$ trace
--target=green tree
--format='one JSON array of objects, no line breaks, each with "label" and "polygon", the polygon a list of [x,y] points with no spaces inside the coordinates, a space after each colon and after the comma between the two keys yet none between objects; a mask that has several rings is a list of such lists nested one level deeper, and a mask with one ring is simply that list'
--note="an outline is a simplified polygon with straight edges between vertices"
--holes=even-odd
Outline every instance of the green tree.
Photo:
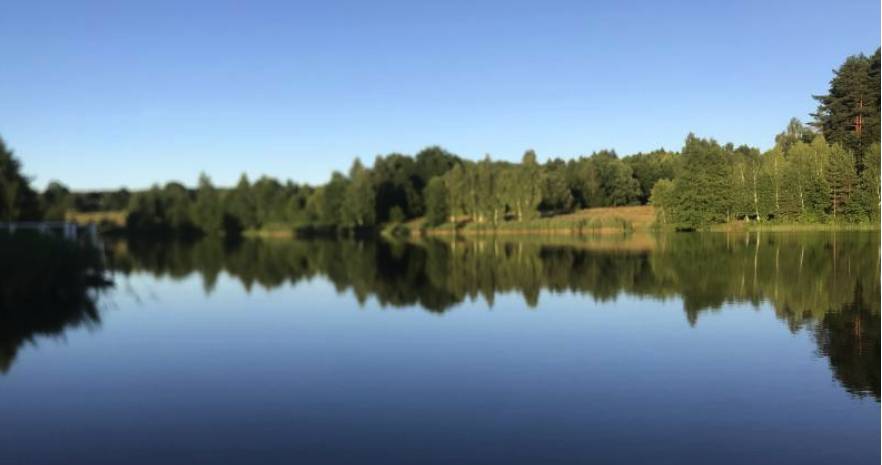
[{"label": "green tree", "polygon": [[826,159],[829,148],[823,140],[823,136],[820,136],[810,144],[800,141],[792,145],[786,153],[786,161],[782,174],[781,216],[797,218],[803,221],[818,221],[822,220],[829,197],[827,182],[823,174],[823,164]]},{"label": "green tree", "polygon": [[674,183],[669,179],[660,179],[654,184],[650,197],[650,203],[656,210],[657,222],[664,225],[671,223],[673,218],[675,218],[674,205],[675,207]]},{"label": "green tree", "polygon": [[168,225],[172,231],[186,233],[193,232],[194,226],[191,216],[192,209],[190,192],[183,184],[176,182],[169,182],[164,187],[160,194],[160,200],[162,207],[162,221]]},{"label": "green tree", "polygon": [[541,168],[538,163],[536,155],[533,150],[527,150],[523,156],[519,167],[517,176],[519,188],[517,191],[515,201],[515,216],[519,220],[535,218],[538,214],[538,208],[542,199],[542,185],[543,181]]},{"label": "green tree", "polygon": [[673,209],[675,222],[691,228],[697,228],[710,224],[730,221],[733,206],[731,190],[731,172],[727,157],[722,147],[712,139],[700,139],[691,134],[687,138],[682,153],[682,166],[674,182],[675,204]]},{"label": "green tree", "polygon": [[499,220],[502,212],[501,206],[497,197],[498,193],[497,184],[497,171],[489,155],[486,155],[484,159],[477,164],[475,172],[475,192],[477,216],[477,221],[481,223],[489,221],[496,225]]},{"label": "green tree", "polygon": [[[856,163],[859,174],[863,168],[862,156],[866,148],[880,139],[880,76],[879,72],[880,50],[878,49],[870,58],[861,54],[848,57],[839,69],[835,70],[826,95],[813,96],[820,103],[814,115],[815,119],[814,125],[819,129],[830,143],[840,145],[858,155]],[[857,122],[861,121],[861,130],[858,134]]]},{"label": "green tree", "polygon": [[440,176],[431,178],[423,193],[426,204],[426,224],[429,226],[436,226],[444,223],[448,218],[450,214],[450,210],[448,204],[448,194],[444,179]]},{"label": "green tree", "polygon": [[466,214],[465,207],[466,188],[465,171],[465,164],[458,164],[445,174],[444,178],[447,192],[447,206],[450,216],[449,221],[456,222],[456,216]]},{"label": "green tree", "polygon": [[595,164],[591,158],[582,157],[577,160],[568,164],[568,183],[575,199],[582,208],[595,207],[604,205],[604,197],[601,191],[601,185]]},{"label": "green tree", "polygon": [[879,142],[874,142],[866,151],[864,155],[864,169],[860,176],[863,209],[873,221],[879,222],[880,218],[880,201],[882,201],[882,195],[880,195],[880,146]]},{"label": "green tree", "polygon": [[558,213],[571,211],[575,203],[567,179],[566,164],[560,160],[556,160],[546,164],[544,168],[544,173],[542,177],[542,201],[540,205],[540,209],[551,212]]},{"label": "green tree", "polygon": [[633,176],[637,181],[640,189],[640,193],[638,199],[641,204],[645,204],[649,202],[651,192],[656,182],[661,179],[670,179],[674,178],[676,154],[661,149],[647,153],[640,153],[625,157],[621,160],[631,168]]},{"label": "green tree", "polygon": [[0,137],[0,220],[6,221],[25,220],[35,220],[41,217],[38,194],[30,187],[30,180],[21,173],[21,164],[10,149],[6,146],[4,141]]},{"label": "green tree", "polygon": [[775,136],[775,144],[785,151],[785,152],[789,150],[791,146],[799,142],[807,143],[811,143],[815,136],[815,134],[812,130],[801,123],[799,119],[795,118],[792,118],[786,127],[785,131]]},{"label": "green tree", "polygon": [[320,189],[316,190],[314,207],[316,211],[318,223],[327,226],[338,226],[344,224],[343,209],[346,199],[346,194],[349,182],[341,173],[335,171],[332,175],[330,182]]},{"label": "green tree", "polygon": [[258,214],[256,202],[251,188],[251,184],[246,174],[244,172],[240,177],[235,188],[230,191],[227,195],[225,204],[227,214],[234,218],[245,230],[259,227],[258,218]]},{"label": "green tree", "polygon": [[43,218],[49,220],[64,220],[67,212],[73,208],[73,197],[67,187],[58,181],[51,181],[41,197],[41,201],[43,214]]},{"label": "green tree", "polygon": [[201,231],[211,234],[220,233],[223,229],[223,222],[224,210],[221,202],[219,193],[212,183],[211,179],[204,173],[200,173],[196,194],[196,198],[192,206],[192,217],[195,224]]},{"label": "green tree", "polygon": [[595,166],[599,181],[602,200],[599,206],[622,206],[636,203],[640,196],[640,187],[638,182],[633,176],[630,166],[620,160],[614,151],[605,150],[592,155],[591,159]]},{"label": "green tree", "polygon": [[359,159],[356,159],[350,169],[349,175],[350,181],[346,187],[345,200],[343,206],[343,224],[357,227],[372,226],[375,222],[375,195],[374,186],[370,171],[364,168]]},{"label": "green tree", "polygon": [[830,208],[834,222],[841,220],[843,215],[848,215],[854,213],[852,209],[854,198],[853,194],[857,185],[858,178],[855,169],[854,157],[849,151],[836,143],[831,149],[825,172],[827,182],[830,188]]}]

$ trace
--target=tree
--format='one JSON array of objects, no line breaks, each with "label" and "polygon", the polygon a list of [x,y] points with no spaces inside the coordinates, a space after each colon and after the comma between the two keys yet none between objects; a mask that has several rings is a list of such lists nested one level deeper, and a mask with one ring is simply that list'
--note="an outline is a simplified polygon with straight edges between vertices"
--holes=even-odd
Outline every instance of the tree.
[{"label": "tree", "polygon": [[[819,103],[817,110],[813,115],[815,119],[814,126],[818,128],[830,143],[837,143],[858,156],[856,161],[858,173],[862,172],[864,164],[862,158],[865,149],[880,138],[880,76],[879,71],[880,51],[878,48],[871,58],[861,54],[848,57],[838,70],[834,70],[827,95],[813,96]],[[860,122],[860,131],[857,130]]]},{"label": "tree", "polygon": [[433,177],[442,176],[462,161],[458,157],[438,146],[430,146],[417,153],[415,157],[415,172],[417,180],[416,183],[418,188],[424,189]]},{"label": "tree", "polygon": [[630,167],[633,175],[637,182],[640,190],[638,199],[641,204],[646,204],[649,200],[651,192],[656,182],[661,179],[672,179],[674,176],[676,154],[660,149],[655,151],[644,154],[640,153],[623,158],[622,161]]},{"label": "tree", "polygon": [[280,182],[273,178],[266,176],[261,176],[251,187],[251,194],[255,207],[255,227],[265,226],[268,224],[281,222],[285,220],[285,210],[287,205],[285,188]]},{"label": "tree", "polygon": [[570,212],[575,202],[571,193],[569,185],[566,178],[566,166],[562,160],[557,160],[546,164],[542,178],[542,201],[540,205],[540,209],[552,212]]},{"label": "tree", "polygon": [[773,216],[778,217],[781,212],[782,184],[783,174],[786,170],[786,161],[782,147],[776,146],[764,155],[762,159],[761,173],[768,186],[768,207]]},{"label": "tree", "polygon": [[447,193],[447,206],[450,217],[450,222],[455,222],[457,215],[465,214],[465,164],[458,164],[451,169],[444,177]]},{"label": "tree", "polygon": [[789,150],[791,146],[799,142],[810,143],[814,138],[815,134],[810,128],[805,126],[796,118],[792,118],[784,132],[780,133],[775,136],[775,144],[785,151],[785,152]]},{"label": "tree", "polygon": [[251,185],[246,174],[243,173],[234,189],[227,194],[226,208],[226,212],[238,221],[244,229],[256,228],[258,224],[257,206],[251,189]]},{"label": "tree", "polygon": [[380,155],[376,158],[372,169],[376,195],[376,217],[378,222],[389,221],[391,209],[397,206],[407,219],[422,214],[423,206],[421,195],[422,188],[421,179],[417,172],[417,167],[413,158],[400,154],[391,154],[384,157]]},{"label": "tree", "polygon": [[38,194],[30,187],[30,180],[21,173],[21,164],[10,149],[6,146],[4,141],[0,137],[0,220],[6,221],[25,220],[35,220],[41,217]]},{"label": "tree", "polygon": [[335,226],[343,224],[343,208],[346,198],[346,193],[349,183],[345,176],[340,173],[335,171],[332,175],[330,182],[320,189],[316,191],[316,198],[315,207],[319,224],[327,226]]},{"label": "tree", "polygon": [[355,159],[349,173],[350,181],[346,188],[345,199],[343,207],[343,224],[357,227],[372,226],[375,222],[375,194],[373,182],[370,172],[364,168],[359,159]]},{"label": "tree", "polygon": [[689,133],[682,151],[683,164],[674,182],[674,221],[690,228],[695,228],[710,224],[730,221],[733,206],[730,179],[730,168],[723,149],[714,139],[700,139]]},{"label": "tree", "polygon": [[638,201],[640,194],[640,185],[633,177],[630,166],[621,161],[614,151],[605,150],[591,155],[591,160],[595,167],[600,185],[599,193],[602,200],[598,206],[619,206],[628,205]]},{"label": "tree", "polygon": [[448,192],[443,178],[439,176],[431,178],[423,193],[426,205],[426,224],[429,226],[436,226],[444,223],[450,214],[450,210],[448,204]]},{"label": "tree", "polygon": [[831,212],[834,221],[839,220],[843,214],[852,213],[851,208],[852,207],[853,193],[857,185],[857,175],[855,171],[854,157],[852,153],[837,144],[832,146],[826,168],[826,178],[830,188],[830,204]]},{"label": "tree", "polygon": [[174,231],[184,233],[193,232],[194,226],[191,216],[192,209],[190,192],[183,184],[176,182],[169,182],[164,187],[160,194],[160,201],[162,205],[162,219]]},{"label": "tree", "polygon": [[73,198],[68,188],[58,181],[51,181],[43,193],[41,200],[43,215],[43,219],[54,220],[64,220],[66,216],[66,212],[73,208]]},{"label": "tree", "polygon": [[759,200],[761,184],[760,179],[760,155],[758,149],[752,149],[746,146],[741,146],[731,154],[732,162],[732,201],[734,214],[737,218],[746,217],[755,217],[758,221],[762,219]]},{"label": "tree", "polygon": [[476,167],[474,180],[475,184],[474,192],[476,201],[477,221],[481,223],[488,221],[496,224],[500,218],[501,210],[499,200],[497,197],[498,192],[497,185],[497,173],[494,165],[489,155],[486,155],[484,159],[478,163]]},{"label": "tree", "polygon": [[657,181],[653,187],[650,198],[650,204],[656,208],[657,221],[662,224],[669,224],[674,217],[675,196],[674,195],[674,183],[669,179],[662,179]]},{"label": "tree", "polygon": [[202,231],[209,234],[220,233],[223,229],[224,210],[220,200],[220,197],[211,180],[205,173],[201,173],[199,177],[198,186],[196,192],[196,199],[193,203],[191,215],[196,226]]},{"label": "tree", "polygon": [[601,186],[596,167],[592,158],[581,157],[577,160],[568,164],[568,183],[576,202],[583,208],[600,206],[604,205],[604,199],[601,190]]},{"label": "tree", "polygon": [[880,146],[879,142],[874,142],[866,151],[864,155],[864,169],[860,176],[860,182],[862,194],[862,202],[864,210],[872,220],[878,222],[880,219],[880,201],[882,201],[882,195],[880,195]]},{"label": "tree", "polygon": [[782,190],[779,214],[785,217],[789,216],[805,221],[819,221],[823,216],[829,197],[827,182],[823,175],[823,165],[828,153],[829,149],[822,136],[818,136],[811,144],[799,141],[792,145],[785,154],[786,162],[782,171]]},{"label": "tree", "polygon": [[146,232],[167,232],[169,226],[164,216],[163,206],[161,200],[161,192],[158,185],[154,185],[149,190],[137,193],[131,197],[126,218],[126,226],[129,231],[141,233]]},{"label": "tree", "polygon": [[517,178],[519,187],[516,194],[515,207],[516,218],[520,221],[524,219],[530,219],[535,217],[538,213],[538,208],[542,199],[542,176],[541,169],[537,162],[536,155],[533,150],[529,150],[523,155]]}]

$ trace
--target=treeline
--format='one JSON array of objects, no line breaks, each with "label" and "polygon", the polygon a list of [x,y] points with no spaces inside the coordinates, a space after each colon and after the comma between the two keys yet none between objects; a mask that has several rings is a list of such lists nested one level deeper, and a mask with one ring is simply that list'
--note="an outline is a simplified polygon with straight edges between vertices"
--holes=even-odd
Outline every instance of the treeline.
[{"label": "treeline", "polygon": [[814,96],[820,103],[810,128],[793,119],[785,131],[777,136],[774,148],[764,153],[755,148],[719,143],[689,135],[680,153],[662,150],[620,158],[612,150],[570,160],[553,159],[540,164],[534,151],[527,151],[519,163],[492,160],[489,156],[478,162],[463,159],[434,146],[412,157],[398,154],[378,158],[370,168],[356,161],[347,175],[335,172],[327,184],[314,188],[263,178],[251,185],[244,176],[233,190],[217,190],[204,177],[196,191],[188,191],[176,183],[132,197],[129,227],[138,230],[197,230],[205,232],[263,228],[273,224],[303,226],[326,231],[356,231],[387,222],[401,222],[424,215],[428,226],[463,223],[496,224],[564,213],[580,208],[653,203],[657,208],[659,224],[688,229],[738,220],[790,222],[878,222],[880,217],[879,92],[879,49],[873,56],[853,55],[836,71],[827,95]]},{"label": "treeline", "polygon": [[22,173],[21,163],[1,137],[0,140],[0,221],[64,220],[67,212],[73,211],[88,212],[114,210],[123,210],[127,208],[132,194],[126,189],[109,192],[74,193],[65,185],[57,181],[52,181],[42,193],[38,193],[31,185],[31,179]]},{"label": "treeline", "polygon": [[690,135],[686,140],[674,178],[659,181],[652,190],[651,203],[656,207],[659,223],[690,228],[742,219],[761,221],[773,220],[811,223],[880,221],[880,145],[876,141],[858,158],[840,144],[828,144],[823,135],[808,130],[794,120],[774,148],[766,153],[744,146],[736,148],[730,144],[722,146],[712,139],[701,139]]},{"label": "treeline", "polygon": [[555,159],[539,165],[534,151],[526,151],[520,163],[494,162],[488,157],[477,163],[465,161],[453,167],[449,172],[429,183],[426,195],[426,219],[429,226],[464,220],[476,223],[497,223],[510,220],[521,221],[539,216],[569,212],[577,208],[634,205],[646,203],[653,185],[659,180],[673,175],[677,154],[660,150],[646,154],[638,154],[621,159],[612,151],[600,151],[589,156],[567,161]]},{"label": "treeline", "polygon": [[252,183],[244,174],[233,189],[216,188],[207,176],[202,175],[195,190],[189,190],[177,182],[134,194],[129,207],[127,226],[132,231],[191,233],[195,232],[235,234],[242,230],[281,227],[306,228],[319,231],[356,231],[389,221],[401,221],[423,215],[425,210],[424,191],[429,180],[442,174],[462,160],[438,147],[429,147],[413,157],[397,154],[377,157],[372,168],[368,169],[356,159],[347,176],[335,171],[327,184],[316,187],[288,182],[283,183],[271,177],[263,177]]},{"label": "treeline", "polygon": [[673,154],[661,151],[619,159],[614,152],[606,151],[568,162],[556,159],[539,165],[533,152],[528,152],[520,164],[492,161],[488,158],[478,163],[465,160],[438,147],[429,147],[413,157],[399,154],[378,157],[370,168],[356,160],[346,176],[336,171],[326,185],[314,187],[263,177],[252,183],[244,174],[233,189],[219,189],[203,174],[195,191],[177,182],[134,194],[129,206],[128,227],[134,231],[190,233],[234,233],[241,230],[280,227],[304,228],[319,231],[360,231],[388,222],[402,222],[425,215],[431,224],[438,224],[459,215],[481,222],[525,219],[592,206],[632,205],[646,202],[656,180],[673,174]]},{"label": "treeline", "polygon": [[526,151],[520,163],[490,160],[468,161],[435,146],[413,155],[394,154],[379,156],[369,168],[356,159],[346,175],[335,171],[327,183],[316,187],[263,177],[252,183],[244,174],[235,187],[216,188],[204,174],[194,190],[176,181],[139,192],[73,193],[55,181],[41,194],[34,193],[11,152],[0,141],[0,219],[62,218],[66,211],[127,210],[127,228],[132,233],[169,234],[235,234],[248,229],[296,229],[321,232],[360,232],[388,222],[398,223],[425,215],[427,226],[468,222],[486,224],[523,221],[589,207],[651,204],[657,207],[659,224],[689,229],[736,220],[792,222],[879,222],[880,50],[871,56],[850,56],[831,79],[828,94],[814,97],[820,104],[809,127],[794,119],[777,138],[774,148],[763,153],[754,147],[727,145],[689,135],[680,153],[662,150],[620,158],[612,150],[570,160],[552,159],[540,164],[534,151]]}]

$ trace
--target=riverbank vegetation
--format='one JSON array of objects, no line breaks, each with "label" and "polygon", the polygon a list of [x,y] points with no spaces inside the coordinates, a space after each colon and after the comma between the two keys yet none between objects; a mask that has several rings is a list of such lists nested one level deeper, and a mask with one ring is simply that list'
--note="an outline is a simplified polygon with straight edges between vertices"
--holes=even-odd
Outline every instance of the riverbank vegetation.
[{"label": "riverbank vegetation", "polygon": [[527,150],[519,162],[494,160],[488,155],[478,161],[466,160],[435,145],[412,156],[395,153],[377,157],[369,167],[356,159],[346,174],[334,172],[326,185],[310,186],[264,176],[252,182],[245,174],[232,188],[216,187],[207,175],[202,175],[194,189],[176,181],[142,191],[74,193],[55,181],[40,195],[33,191],[10,150],[0,144],[0,220],[38,218],[96,220],[118,228],[122,222],[128,234],[157,236],[329,234],[356,235],[380,230],[412,232],[412,224],[427,232],[567,231],[578,234],[602,230],[625,230],[650,226],[644,220],[638,225],[619,214],[592,216],[598,208],[652,205],[656,214],[651,223],[666,229],[701,229],[740,222],[763,226],[819,224],[838,226],[860,224],[878,226],[880,218],[880,106],[879,49],[871,56],[857,55],[848,58],[835,73],[827,94],[814,97],[820,102],[810,126],[793,119],[768,151],[742,145],[726,144],[689,134],[679,153],[663,149],[621,157],[610,149],[571,159],[551,158],[541,163],[535,151]]}]

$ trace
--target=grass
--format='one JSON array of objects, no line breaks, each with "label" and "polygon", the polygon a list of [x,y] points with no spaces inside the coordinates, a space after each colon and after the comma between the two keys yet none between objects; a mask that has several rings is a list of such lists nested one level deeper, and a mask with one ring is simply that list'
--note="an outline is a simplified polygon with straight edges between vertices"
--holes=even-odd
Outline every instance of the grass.
[{"label": "grass", "polygon": [[631,253],[648,252],[655,250],[658,244],[657,235],[650,232],[636,232],[632,233],[585,235],[567,235],[563,234],[551,235],[534,234],[514,235],[473,235],[466,238],[462,237],[456,237],[452,234],[436,235],[429,235],[425,237],[413,236],[406,239],[409,244],[421,245],[430,240],[439,240],[446,243],[461,240],[465,240],[469,242],[476,241],[504,242],[513,241],[517,243],[529,244],[534,243],[548,247],[564,247],[592,251],[619,252],[627,252]]},{"label": "grass", "polygon": [[463,234],[501,234],[524,235],[596,235],[629,233],[635,231],[649,231],[656,215],[652,206],[631,206],[626,207],[592,208],[566,214],[521,221],[505,221],[494,225],[490,223],[473,223],[466,220],[445,224],[432,228],[424,228],[421,220],[410,227],[411,231],[423,230],[428,235]]},{"label": "grass", "polygon": [[295,238],[297,225],[295,225],[284,223],[269,223],[258,229],[247,229],[241,233],[245,237],[272,238]]},{"label": "grass", "polygon": [[814,223],[810,224],[800,223],[773,223],[757,224],[755,223],[744,226],[748,231],[774,231],[787,232],[810,231],[875,231],[880,229],[880,223]]},{"label": "grass", "polygon": [[71,222],[79,224],[86,224],[93,223],[101,225],[111,225],[117,227],[124,227],[126,223],[126,218],[127,212],[124,210],[106,211],[84,212],[68,211],[65,215],[65,220]]}]

